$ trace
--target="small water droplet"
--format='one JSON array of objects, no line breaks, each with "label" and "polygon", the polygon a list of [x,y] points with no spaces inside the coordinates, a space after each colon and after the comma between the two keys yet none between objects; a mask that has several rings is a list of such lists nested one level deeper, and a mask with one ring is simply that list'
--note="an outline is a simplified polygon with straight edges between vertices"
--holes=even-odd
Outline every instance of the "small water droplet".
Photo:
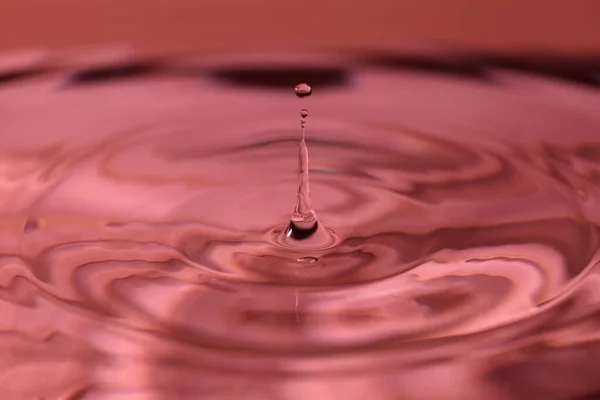
[{"label": "small water droplet", "polygon": [[311,86],[305,83],[301,83],[295,86],[295,93],[299,98],[310,96],[312,92],[312,90]]},{"label": "small water droplet", "polygon": [[314,257],[306,256],[308,257],[301,257],[297,259],[297,262],[303,263],[307,263],[312,264],[318,262],[318,258]]},{"label": "small water droplet", "polygon": [[308,111],[306,109],[302,109],[300,112],[300,114],[302,118],[306,118],[308,115]]}]

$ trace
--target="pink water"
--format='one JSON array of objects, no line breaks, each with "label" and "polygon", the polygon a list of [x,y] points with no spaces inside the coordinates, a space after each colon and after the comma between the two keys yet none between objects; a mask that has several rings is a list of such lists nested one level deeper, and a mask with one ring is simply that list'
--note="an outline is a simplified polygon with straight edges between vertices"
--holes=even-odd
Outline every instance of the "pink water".
[{"label": "pink water", "polygon": [[[350,79],[314,78],[312,97],[297,100],[292,86],[258,83],[254,86],[225,81],[209,71],[241,64],[239,59],[176,58],[147,73],[133,73],[119,79],[76,79],[81,68],[130,65],[125,61],[96,59],[89,63],[56,57],[44,74],[6,80],[0,87],[0,387],[1,399],[192,399],[289,400],[582,399],[600,392],[600,278],[597,267],[599,245],[600,91],[552,76],[487,66],[487,79],[361,63],[354,57],[308,57],[312,64],[347,70]],[[299,128],[298,111],[305,106],[310,112],[306,127],[313,209],[319,217],[319,234],[305,241],[292,241],[284,234],[297,201]],[[258,70],[264,65],[297,65],[284,57],[247,56]],[[45,64],[25,58],[0,70],[30,72]]]}]

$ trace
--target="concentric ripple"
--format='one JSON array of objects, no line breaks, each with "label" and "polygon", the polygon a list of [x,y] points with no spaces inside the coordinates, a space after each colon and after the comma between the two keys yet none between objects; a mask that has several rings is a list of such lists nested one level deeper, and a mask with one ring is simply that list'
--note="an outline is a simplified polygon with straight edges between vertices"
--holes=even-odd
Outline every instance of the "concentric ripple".
[{"label": "concentric ripple", "polygon": [[[325,228],[318,241],[281,241],[296,195],[297,104],[287,92],[257,90],[250,71],[243,74],[244,84],[220,84],[227,75],[210,73],[200,82],[171,73],[110,83],[49,89],[54,81],[52,74],[0,89],[0,102],[9,104],[6,129],[16,140],[0,154],[0,179],[3,256],[0,260],[0,384],[13,398],[158,399],[332,399],[506,399],[523,398],[566,399],[600,390],[600,375],[589,368],[598,358],[598,246],[598,117],[575,110],[566,99],[600,107],[598,93],[547,78],[525,77],[489,68],[497,84],[364,65],[351,71],[354,79],[337,80],[310,97],[311,120],[307,132],[313,205]],[[550,381],[561,375],[571,379],[562,385]],[[539,92],[560,94],[555,101]],[[52,380],[35,379],[40,374],[52,375]],[[76,106],[76,115],[64,112]]]}]

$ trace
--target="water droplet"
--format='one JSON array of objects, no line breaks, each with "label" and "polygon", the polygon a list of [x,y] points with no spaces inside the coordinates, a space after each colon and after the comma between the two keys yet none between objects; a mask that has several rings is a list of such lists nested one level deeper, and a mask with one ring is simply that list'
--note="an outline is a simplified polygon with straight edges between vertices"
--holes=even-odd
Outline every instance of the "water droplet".
[{"label": "water droplet", "polygon": [[300,112],[300,114],[302,118],[306,118],[308,115],[308,110],[304,109],[303,108]]},{"label": "water droplet", "polygon": [[305,257],[301,257],[297,259],[297,262],[302,263],[314,264],[314,263],[318,262],[318,258],[309,256]]},{"label": "water droplet", "polygon": [[295,91],[296,95],[301,98],[304,97],[310,96],[312,92],[312,90],[311,86],[305,83],[301,83],[297,85],[296,84]]}]

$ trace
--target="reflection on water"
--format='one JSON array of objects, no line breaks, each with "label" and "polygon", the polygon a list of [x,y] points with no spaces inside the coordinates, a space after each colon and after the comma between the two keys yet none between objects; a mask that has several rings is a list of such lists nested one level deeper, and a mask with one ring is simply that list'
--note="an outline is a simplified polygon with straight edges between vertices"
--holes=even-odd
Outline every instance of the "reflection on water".
[{"label": "reflection on water", "polygon": [[[281,59],[265,57],[264,66],[251,57],[247,69],[236,58],[186,58],[157,62],[137,73],[130,63],[98,59],[84,70],[61,59],[44,64],[35,57],[0,64],[0,96],[0,327],[0,385],[3,399],[382,399],[592,399],[600,390],[600,278],[598,271],[600,148],[600,95],[588,78],[600,72],[585,64],[562,64],[572,75],[555,73],[543,59],[537,71],[486,59],[466,61],[404,58],[318,57],[288,70]],[[289,91],[297,81],[312,82],[316,94],[302,101],[311,111],[307,142],[311,156],[311,189],[314,208],[327,231],[324,242],[281,241],[296,197],[299,103]]]}]

